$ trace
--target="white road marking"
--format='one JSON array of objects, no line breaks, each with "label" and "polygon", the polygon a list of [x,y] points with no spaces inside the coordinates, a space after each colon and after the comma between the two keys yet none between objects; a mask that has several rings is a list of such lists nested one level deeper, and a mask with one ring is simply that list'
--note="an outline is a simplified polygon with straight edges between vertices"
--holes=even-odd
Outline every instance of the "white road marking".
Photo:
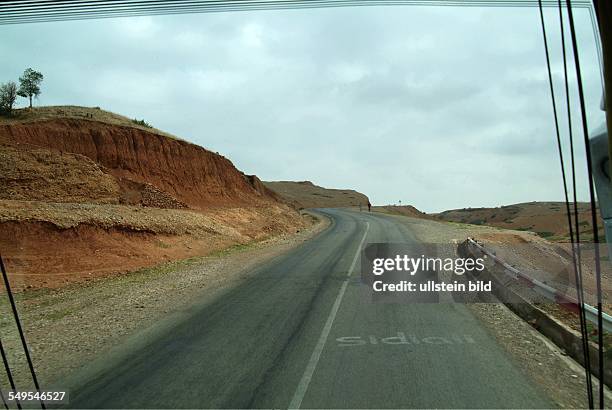
[{"label": "white road marking", "polygon": [[299,409],[306,393],[315,370],[332,327],[335,318],[338,311],[350,277],[356,264],[364,242],[370,227],[369,222],[366,222],[366,228],[346,277],[337,296],[317,343],[291,401],[289,405],[289,409]]}]

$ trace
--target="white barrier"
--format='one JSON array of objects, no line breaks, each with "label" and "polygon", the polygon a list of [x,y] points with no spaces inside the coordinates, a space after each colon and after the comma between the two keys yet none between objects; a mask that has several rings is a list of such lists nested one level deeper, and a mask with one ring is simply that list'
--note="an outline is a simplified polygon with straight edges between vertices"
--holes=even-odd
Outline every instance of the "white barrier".
[{"label": "white barrier", "polygon": [[[504,272],[509,276],[517,280],[519,279],[524,282],[533,290],[548,299],[563,305],[571,304],[577,308],[579,304],[577,300],[540,281],[529,276],[498,258],[496,255],[486,249],[471,238],[468,238],[468,243],[473,246],[477,247],[478,249],[504,268]],[[586,319],[595,324],[598,324],[598,309],[585,303],[583,303]],[[612,332],[612,316],[602,311],[603,323],[603,328],[608,332]]]}]

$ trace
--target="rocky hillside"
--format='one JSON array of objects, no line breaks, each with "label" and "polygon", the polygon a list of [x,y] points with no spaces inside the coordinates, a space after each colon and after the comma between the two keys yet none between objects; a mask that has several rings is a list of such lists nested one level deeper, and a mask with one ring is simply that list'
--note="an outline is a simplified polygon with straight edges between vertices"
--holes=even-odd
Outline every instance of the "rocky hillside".
[{"label": "rocky hillside", "polygon": [[265,186],[272,190],[284,200],[299,209],[310,208],[326,208],[362,206],[367,206],[368,200],[367,196],[354,190],[340,189],[331,189],[318,186],[309,181],[298,182],[286,181],[271,181],[269,182],[264,182]]},{"label": "rocky hillside", "polygon": [[11,200],[32,200],[37,201],[82,203],[86,202],[99,203],[118,203],[121,195],[121,190],[116,178],[104,171],[100,165],[88,158],[78,154],[64,153],[22,144],[0,145],[0,184],[3,188],[0,192],[0,199]]},{"label": "rocky hillside", "polygon": [[[171,138],[155,132],[125,125],[110,124],[87,118],[51,118],[38,121],[0,123],[0,143],[4,146],[22,146],[48,149],[59,155],[67,153],[83,156],[105,168],[107,172],[116,178],[126,196],[137,184],[150,185],[192,208],[199,209],[211,206],[240,206],[261,205],[277,199],[260,188],[259,180],[255,176],[248,177],[236,169],[228,159],[191,143]],[[17,183],[29,183],[24,180]]]},{"label": "rocky hillside", "polygon": [[[450,210],[431,215],[437,219],[446,221],[479,225],[487,225],[502,228],[533,232],[544,238],[555,241],[569,241],[569,235],[565,203],[559,202],[528,202],[492,208],[469,208]],[[593,233],[591,222],[590,205],[586,203],[578,203],[578,210],[581,239],[588,240],[592,239]],[[598,227],[603,227],[601,219]]]},{"label": "rocky hillside", "polygon": [[304,228],[309,222],[254,176],[242,174],[227,158],[153,128],[141,121],[135,122],[127,118],[95,108],[73,107],[45,107],[19,111],[11,118],[0,117],[0,248],[18,288],[53,287],[96,276],[128,271],[170,260],[205,255],[231,246],[293,233]]}]

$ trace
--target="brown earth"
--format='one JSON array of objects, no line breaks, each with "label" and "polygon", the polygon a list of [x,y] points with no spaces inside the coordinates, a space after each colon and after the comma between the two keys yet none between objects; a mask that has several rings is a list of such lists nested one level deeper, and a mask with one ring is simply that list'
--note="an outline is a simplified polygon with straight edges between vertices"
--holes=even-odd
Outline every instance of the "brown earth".
[{"label": "brown earth", "polygon": [[[501,228],[535,232],[540,236],[553,241],[565,242],[569,240],[569,233],[565,203],[559,202],[530,202],[491,208],[470,208],[451,210],[431,215],[440,220],[479,225],[487,225]],[[578,203],[578,215],[580,228],[581,240],[590,241],[593,237],[593,231],[591,223],[590,207],[589,203]],[[599,217],[598,225],[600,229],[600,234],[603,234],[601,219]]]},{"label": "brown earth", "polygon": [[27,121],[0,119],[0,144],[18,147],[24,145],[45,148],[60,154],[69,153],[85,156],[106,169],[112,176],[154,186],[192,208],[200,209],[212,206],[242,206],[263,205],[278,200],[262,189],[256,176],[248,177],[235,168],[228,159],[196,145],[137,127],[104,122],[89,118],[52,118],[42,115],[40,120],[34,121],[29,114]]},{"label": "brown earth", "polygon": [[399,215],[416,218],[433,219],[431,216],[419,210],[413,206],[409,205],[398,206],[396,205],[387,205],[383,206],[376,206],[372,208],[376,211],[383,213]]},{"label": "brown earth", "polygon": [[328,208],[366,206],[369,200],[367,196],[359,192],[353,190],[324,188],[316,185],[309,181],[296,182],[288,181],[265,181],[264,185],[277,194],[284,200],[298,209],[311,208]]},{"label": "brown earth", "polygon": [[0,118],[0,247],[16,289],[54,288],[111,274],[122,273],[172,260],[206,255],[234,245],[240,245],[301,231],[309,222],[272,192],[255,175],[245,176],[226,158],[157,130],[133,122],[127,118],[95,108],[69,107],[45,107],[20,111],[12,118]]},{"label": "brown earth", "polygon": [[306,226],[305,222],[279,207],[243,208],[214,208],[205,214],[188,210],[175,210],[113,205],[47,203],[35,201],[0,201],[0,246],[15,289],[56,288],[70,283],[87,281],[110,274],[123,273],[169,261],[196,256],[204,256],[231,246],[248,244],[280,235],[298,232]]},{"label": "brown earth", "polygon": [[33,122],[37,121],[55,119],[65,119],[69,118],[76,119],[86,119],[101,122],[112,125],[116,125],[127,126],[140,129],[168,137],[174,139],[181,139],[173,135],[153,127],[149,125],[145,126],[142,122],[118,114],[103,110],[99,107],[89,107],[65,105],[66,106],[42,106],[40,107],[15,109],[10,117],[0,117],[0,122],[9,124]]},{"label": "brown earth", "polygon": [[4,189],[0,190],[0,199],[49,201],[54,202],[75,202],[118,203],[120,196],[120,187],[115,178],[105,172],[100,166],[90,159],[81,155],[69,153],[61,153],[40,148],[21,146],[0,145],[0,186]]}]

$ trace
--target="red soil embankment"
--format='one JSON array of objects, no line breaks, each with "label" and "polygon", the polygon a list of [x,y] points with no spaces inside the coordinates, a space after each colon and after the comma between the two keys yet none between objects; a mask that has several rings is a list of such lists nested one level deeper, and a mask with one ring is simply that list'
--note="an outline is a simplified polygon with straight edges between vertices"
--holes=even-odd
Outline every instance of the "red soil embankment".
[{"label": "red soil embankment", "polygon": [[[307,226],[306,220],[263,184],[256,176],[242,174],[227,158],[159,131],[131,125],[131,120],[97,109],[68,107],[83,118],[66,117],[62,107],[28,110],[10,118],[0,118],[0,249],[16,289],[51,288],[117,273],[122,273],[172,260],[207,255],[228,247],[295,233]],[[55,117],[48,118],[50,109]]]},{"label": "red soil embankment", "polygon": [[0,124],[0,142],[7,144],[27,144],[59,151],[83,155],[108,169],[109,173],[118,178],[125,178],[142,183],[149,183],[164,191],[193,208],[199,209],[211,206],[248,206],[257,205],[276,200],[261,188],[261,182],[255,177],[248,178],[234,167],[228,159],[196,145],[132,127],[107,124],[95,121],[66,118],[23,123]]},{"label": "red soil embankment", "polygon": [[293,233],[306,225],[298,214],[283,207],[233,208],[220,208],[210,209],[205,213],[195,211],[100,204],[49,203],[36,201],[0,201],[0,248],[15,290],[43,288],[54,288],[116,274],[120,274],[174,260],[197,256],[205,256],[237,244],[244,244]]}]

